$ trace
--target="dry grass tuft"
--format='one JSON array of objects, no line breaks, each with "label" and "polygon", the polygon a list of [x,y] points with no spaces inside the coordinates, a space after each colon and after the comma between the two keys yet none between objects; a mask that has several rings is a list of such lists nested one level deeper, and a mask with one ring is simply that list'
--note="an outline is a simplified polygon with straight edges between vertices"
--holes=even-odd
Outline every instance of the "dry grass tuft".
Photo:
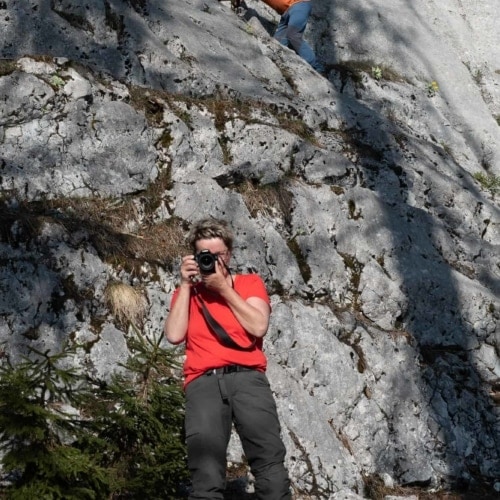
[{"label": "dry grass tuft", "polygon": [[249,180],[247,180],[238,186],[238,191],[242,196],[249,211],[255,217],[260,214],[266,217],[280,216],[288,224],[292,211],[293,197],[287,188],[287,183],[279,183],[263,185],[256,184]]},{"label": "dry grass tuft", "polygon": [[[115,199],[94,197],[90,198],[75,198],[47,199],[31,202],[23,201],[15,208],[1,208],[0,213],[0,241],[9,241],[12,245],[37,239],[46,224],[60,225],[70,234],[79,234],[90,242],[103,260],[117,268],[126,270],[134,274],[140,273],[144,264],[166,266],[171,268],[177,257],[188,250],[185,241],[186,226],[179,218],[171,217],[162,221],[163,213],[169,210],[168,192],[171,186],[170,174],[167,168],[158,177],[145,191],[135,196],[127,196]],[[18,229],[14,234],[11,229],[17,223]]]},{"label": "dry grass tuft", "polygon": [[280,124],[280,127],[289,132],[299,137],[317,147],[322,149],[322,145],[320,144],[315,136],[314,130],[307,125],[304,121],[298,118],[294,117],[289,117],[285,114],[281,114],[277,116]]},{"label": "dry grass tuft", "polygon": [[473,485],[459,487],[458,486],[440,489],[422,486],[398,486],[390,487],[386,486],[380,476],[374,474],[372,475],[365,475],[363,479],[364,483],[364,497],[373,500],[384,500],[387,496],[410,497],[415,497],[421,500],[492,500],[498,498],[498,494],[490,484],[478,482]]},{"label": "dry grass tuft", "polygon": [[147,301],[142,292],[131,286],[120,282],[110,282],[105,291],[105,299],[106,303],[117,322],[123,325],[127,325],[131,324],[137,328],[143,324],[147,308]]},{"label": "dry grass tuft", "polygon": [[[226,96],[219,93],[201,98],[197,98],[170,93],[162,90],[156,90],[135,86],[129,86],[130,103],[137,109],[143,112],[146,118],[151,125],[158,127],[166,125],[163,120],[165,110],[168,108],[176,114],[188,127],[192,128],[191,119],[189,110],[194,107],[207,109],[213,116],[215,127],[219,133],[223,133],[227,122],[238,118],[248,123],[261,123],[269,125],[266,121],[256,120],[253,116],[254,110],[260,110],[278,120],[280,127],[310,143],[318,147],[322,147],[316,138],[313,130],[298,116],[292,116],[287,112],[280,112],[278,107],[255,100],[242,100]],[[170,140],[168,129],[161,141],[168,146]]]},{"label": "dry grass tuft", "polygon": [[185,240],[185,236],[181,222],[174,219],[160,224],[155,225],[153,232],[150,228],[143,228],[140,235],[141,239],[136,238],[134,244],[134,252],[144,260],[151,262],[159,262],[171,266],[177,257],[191,251],[187,245]]},{"label": "dry grass tuft", "polygon": [[4,76],[9,74],[15,71],[16,69],[16,63],[14,60],[6,59],[0,59],[0,76]]}]

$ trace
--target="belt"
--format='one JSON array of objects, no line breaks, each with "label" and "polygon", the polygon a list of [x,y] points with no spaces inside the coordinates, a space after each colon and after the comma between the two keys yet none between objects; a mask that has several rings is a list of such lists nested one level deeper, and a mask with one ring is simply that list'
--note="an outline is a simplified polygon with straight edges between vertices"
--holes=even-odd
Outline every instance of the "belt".
[{"label": "belt", "polygon": [[247,371],[252,371],[255,369],[247,366],[238,365],[232,364],[234,365],[227,365],[222,367],[216,368],[211,369],[206,371],[204,374],[208,376],[212,375],[221,374],[226,374]]}]

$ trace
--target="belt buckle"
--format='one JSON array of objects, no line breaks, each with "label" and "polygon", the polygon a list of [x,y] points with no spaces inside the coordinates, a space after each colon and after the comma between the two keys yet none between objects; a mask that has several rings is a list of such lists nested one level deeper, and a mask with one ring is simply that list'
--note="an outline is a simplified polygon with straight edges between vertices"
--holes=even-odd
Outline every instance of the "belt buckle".
[{"label": "belt buckle", "polygon": [[238,366],[236,365],[228,365],[225,370],[225,373],[234,373],[238,371]]}]

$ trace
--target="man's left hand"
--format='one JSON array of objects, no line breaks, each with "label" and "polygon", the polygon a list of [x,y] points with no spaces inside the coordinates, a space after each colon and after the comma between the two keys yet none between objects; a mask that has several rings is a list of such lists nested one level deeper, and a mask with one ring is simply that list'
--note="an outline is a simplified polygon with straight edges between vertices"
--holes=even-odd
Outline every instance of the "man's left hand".
[{"label": "man's left hand", "polygon": [[219,292],[228,285],[226,277],[222,271],[222,266],[218,259],[215,264],[215,272],[208,274],[201,274],[201,279],[205,286],[211,290]]}]

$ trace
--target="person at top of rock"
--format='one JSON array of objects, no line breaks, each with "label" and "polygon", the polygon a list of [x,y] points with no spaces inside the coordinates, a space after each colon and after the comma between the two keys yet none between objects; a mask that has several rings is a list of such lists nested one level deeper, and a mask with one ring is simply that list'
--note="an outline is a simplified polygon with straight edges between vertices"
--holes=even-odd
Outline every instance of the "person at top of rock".
[{"label": "person at top of rock", "polygon": [[[312,47],[302,38],[307,25],[312,9],[311,0],[261,0],[281,15],[280,21],[276,30],[274,36],[281,44],[292,49],[318,72],[324,74],[325,70],[324,66],[318,59]],[[232,0],[231,2],[233,9],[237,9],[243,2],[243,0]]]}]

